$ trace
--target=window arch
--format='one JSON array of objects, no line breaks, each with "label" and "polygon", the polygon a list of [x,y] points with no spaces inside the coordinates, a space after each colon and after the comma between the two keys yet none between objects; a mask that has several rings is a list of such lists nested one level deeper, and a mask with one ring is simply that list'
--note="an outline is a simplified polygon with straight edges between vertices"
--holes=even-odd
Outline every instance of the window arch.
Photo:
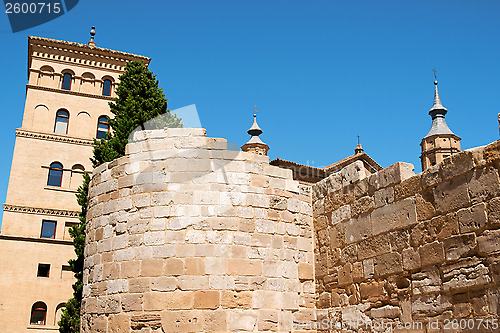
[{"label": "window arch", "polygon": [[69,113],[66,109],[61,109],[57,111],[56,115],[56,119],[55,123],[54,132],[60,134],[67,134],[69,119]]},{"label": "window arch", "polygon": [[60,303],[56,308],[55,317],[54,326],[58,325],[59,320],[60,321],[62,314],[63,311],[65,307],[66,303]]},{"label": "window arch", "polygon": [[111,93],[112,81],[108,79],[106,79],[103,81],[103,85],[102,94],[104,96],[111,96]]},{"label": "window arch", "polygon": [[85,171],[84,167],[80,164],[76,164],[72,166],[71,171],[70,184],[70,188],[75,189],[76,189],[82,184],[83,180],[83,175]]},{"label": "window arch", "polygon": [[71,90],[71,87],[73,75],[71,73],[67,72],[63,74],[62,89],[65,90]]},{"label": "window arch", "polygon": [[100,116],[98,119],[97,133],[96,136],[97,139],[102,139],[106,138],[107,133],[109,133],[110,129],[108,117],[106,116]]},{"label": "window arch", "polygon": [[47,308],[46,304],[42,302],[37,302],[33,304],[31,311],[30,324],[39,325],[44,325],[46,324],[46,320]]},{"label": "window arch", "polygon": [[58,162],[54,162],[50,164],[49,172],[47,184],[49,186],[54,186],[61,187],[62,181],[63,169],[63,165]]}]

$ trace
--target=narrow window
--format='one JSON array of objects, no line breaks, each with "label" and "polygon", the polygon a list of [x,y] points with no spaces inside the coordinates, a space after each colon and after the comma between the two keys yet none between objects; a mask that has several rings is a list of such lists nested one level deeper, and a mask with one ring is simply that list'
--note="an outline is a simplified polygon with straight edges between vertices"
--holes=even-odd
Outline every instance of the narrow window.
[{"label": "narrow window", "polygon": [[102,95],[105,96],[111,96],[111,80],[107,79],[105,81],[104,79],[103,86]]},{"label": "narrow window", "polygon": [[74,277],[74,275],[72,271],[71,272],[71,267],[68,265],[62,265],[61,276],[61,278],[66,279],[70,279]]},{"label": "narrow window", "polygon": [[72,76],[70,73],[65,73],[63,76],[62,89],[65,90],[71,90],[71,86]]},{"label": "narrow window", "polygon": [[63,238],[65,240],[72,240],[72,236],[70,234],[70,229],[79,224],[76,222],[65,222],[65,228]]},{"label": "narrow window", "polygon": [[56,112],[56,119],[55,123],[54,132],[60,134],[67,134],[68,125],[69,119],[69,112],[65,110],[62,109]]},{"label": "narrow window", "polygon": [[57,162],[54,162],[50,165],[48,178],[47,185],[52,186],[61,187],[62,180],[63,168],[62,164]]},{"label": "narrow window", "polygon": [[37,278],[38,277],[49,277],[50,268],[50,264],[38,264]]},{"label": "narrow window", "polygon": [[41,238],[50,238],[54,239],[55,238],[56,224],[57,224],[56,221],[42,220],[42,223]]},{"label": "narrow window", "polygon": [[110,128],[107,116],[100,116],[98,119],[97,136],[96,134],[97,139],[102,139],[106,138],[107,133],[109,132]]},{"label": "narrow window", "polygon": [[47,306],[42,302],[36,302],[32,307],[31,313],[30,324],[39,325],[44,325],[46,324],[46,320]]}]

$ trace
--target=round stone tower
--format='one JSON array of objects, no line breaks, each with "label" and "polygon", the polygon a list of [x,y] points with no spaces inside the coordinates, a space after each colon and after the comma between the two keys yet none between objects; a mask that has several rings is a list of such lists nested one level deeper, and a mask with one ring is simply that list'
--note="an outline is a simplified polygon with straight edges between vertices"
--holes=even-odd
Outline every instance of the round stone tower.
[{"label": "round stone tower", "polygon": [[291,332],[298,324],[315,320],[313,267],[312,212],[310,196],[300,192],[298,182],[293,180],[291,171],[269,165],[269,157],[248,152],[228,151],[226,139],[205,138],[205,129],[180,128],[137,132],[132,143],[127,144],[127,155],[95,169],[91,180],[87,220],[82,311],[82,332]]}]

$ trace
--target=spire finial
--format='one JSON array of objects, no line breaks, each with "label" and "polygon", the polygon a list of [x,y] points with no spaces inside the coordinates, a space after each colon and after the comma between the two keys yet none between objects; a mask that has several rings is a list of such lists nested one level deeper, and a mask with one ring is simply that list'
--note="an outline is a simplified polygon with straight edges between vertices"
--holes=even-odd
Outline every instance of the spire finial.
[{"label": "spire finial", "polygon": [[361,143],[360,145],[360,137],[361,136],[357,135],[357,146],[355,148],[355,154],[360,154],[364,152],[364,148],[363,150]]},{"label": "spire finial", "polygon": [[95,26],[92,26],[90,33],[91,37],[91,38],[88,44],[90,46],[95,46],[95,44],[94,37],[96,33],[95,30]]}]

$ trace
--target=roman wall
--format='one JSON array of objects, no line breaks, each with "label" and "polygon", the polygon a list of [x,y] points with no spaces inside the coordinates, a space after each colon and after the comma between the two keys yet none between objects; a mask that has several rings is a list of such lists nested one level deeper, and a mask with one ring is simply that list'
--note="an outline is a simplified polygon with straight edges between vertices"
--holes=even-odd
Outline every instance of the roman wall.
[{"label": "roman wall", "polygon": [[292,177],[292,171],[269,165],[269,158],[251,153],[227,150],[227,143],[225,139],[206,138],[204,129],[181,128],[138,132],[127,146],[126,156],[100,166],[94,170],[91,180],[87,218],[82,313],[82,332],[291,332],[298,323],[315,321],[314,254],[311,197]]},{"label": "roman wall", "polygon": [[[409,329],[398,332],[443,332],[443,325],[449,321],[448,332],[461,332],[460,324],[471,332],[494,332],[493,319],[500,315],[500,184],[499,177],[500,145],[499,140],[487,146],[458,153],[414,176],[412,164],[397,163],[368,177],[344,172],[333,174],[314,185],[312,191],[316,259],[315,272],[318,321],[324,320],[326,331],[342,323],[346,332],[390,331],[388,327]],[[436,320],[440,321],[439,327],[434,329]],[[482,326],[478,327],[480,320],[484,320]],[[468,322],[460,319],[475,319]]]}]

